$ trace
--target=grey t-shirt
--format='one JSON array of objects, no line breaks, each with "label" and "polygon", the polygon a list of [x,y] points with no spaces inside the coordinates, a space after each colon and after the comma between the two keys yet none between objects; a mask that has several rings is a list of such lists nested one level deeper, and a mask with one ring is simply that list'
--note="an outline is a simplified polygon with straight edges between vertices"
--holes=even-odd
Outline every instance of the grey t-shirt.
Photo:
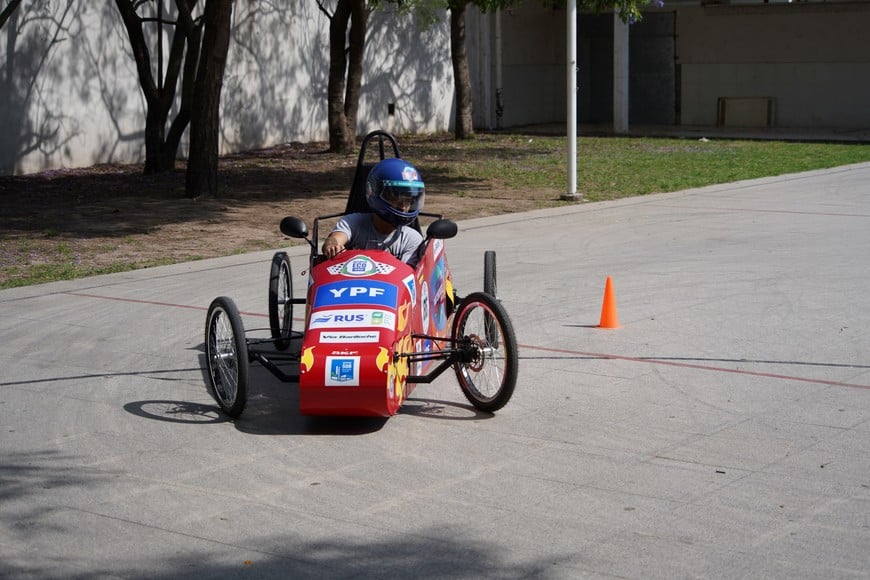
[{"label": "grey t-shirt", "polygon": [[400,226],[390,233],[385,235],[377,231],[374,225],[372,214],[362,213],[355,213],[344,216],[336,225],[333,231],[340,231],[347,235],[349,240],[345,247],[349,249],[377,249],[389,251],[392,255],[415,268],[418,261],[417,251],[423,240],[422,235],[413,228],[408,226]]}]

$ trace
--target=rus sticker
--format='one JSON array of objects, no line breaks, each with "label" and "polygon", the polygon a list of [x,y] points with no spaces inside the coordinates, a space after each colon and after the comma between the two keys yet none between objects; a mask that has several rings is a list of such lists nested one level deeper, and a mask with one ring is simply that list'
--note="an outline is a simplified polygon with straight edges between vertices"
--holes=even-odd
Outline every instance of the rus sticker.
[{"label": "rus sticker", "polygon": [[354,328],[375,327],[393,329],[395,325],[395,314],[391,312],[382,310],[354,309],[344,309],[342,310],[320,310],[313,313],[310,317],[309,328],[313,329],[322,328]]}]

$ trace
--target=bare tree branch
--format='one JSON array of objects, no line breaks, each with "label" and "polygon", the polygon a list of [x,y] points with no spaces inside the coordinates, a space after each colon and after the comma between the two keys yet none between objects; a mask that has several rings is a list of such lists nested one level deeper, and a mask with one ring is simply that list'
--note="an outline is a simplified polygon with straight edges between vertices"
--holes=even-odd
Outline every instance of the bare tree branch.
[{"label": "bare tree branch", "polygon": [[331,14],[326,8],[323,1],[322,0],[318,0],[317,3],[320,11],[323,12],[328,19],[332,20],[334,13]]},{"label": "bare tree branch", "polygon": [[0,28],[2,28],[21,3],[21,0],[11,0],[7,6],[3,10],[0,14]]}]

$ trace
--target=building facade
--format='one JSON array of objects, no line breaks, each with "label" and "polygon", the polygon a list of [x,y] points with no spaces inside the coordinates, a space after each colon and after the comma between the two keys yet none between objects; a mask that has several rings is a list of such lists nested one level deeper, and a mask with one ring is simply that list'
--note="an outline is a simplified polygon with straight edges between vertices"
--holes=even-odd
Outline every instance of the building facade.
[{"label": "building facade", "polygon": [[[870,20],[870,1],[839,2],[739,0],[702,1],[666,0],[664,8],[647,11],[641,21],[629,26],[629,115],[631,124],[702,126],[720,125],[848,130],[867,130],[870,126]],[[505,127],[566,121],[566,11],[547,9],[529,1],[512,10],[478,16],[468,52],[474,55],[477,124],[483,127]],[[605,125],[613,120],[614,16],[581,13],[578,17],[578,122]]]},{"label": "building facade", "polygon": [[[868,130],[870,119],[870,1],[824,2],[705,1],[668,0],[663,8],[648,11],[641,22],[629,26],[629,122],[634,125],[737,126]],[[84,0],[40,0],[25,3],[0,32],[0,175],[105,163],[127,163],[143,161],[145,105],[125,31],[114,3],[91,3]],[[315,3],[298,0],[282,10],[257,2],[237,2],[222,99],[222,154],[293,141],[326,141],[327,135],[328,18]],[[484,14],[468,13],[467,40],[473,83],[475,124],[480,130],[566,122],[567,13],[530,0],[510,10]],[[397,133],[450,131],[455,109],[447,13],[437,13],[434,24],[388,9],[376,11],[370,19],[358,127],[359,134],[380,127]],[[578,15],[578,122],[608,125],[614,118],[614,15]],[[149,36],[157,49],[157,29]]]}]

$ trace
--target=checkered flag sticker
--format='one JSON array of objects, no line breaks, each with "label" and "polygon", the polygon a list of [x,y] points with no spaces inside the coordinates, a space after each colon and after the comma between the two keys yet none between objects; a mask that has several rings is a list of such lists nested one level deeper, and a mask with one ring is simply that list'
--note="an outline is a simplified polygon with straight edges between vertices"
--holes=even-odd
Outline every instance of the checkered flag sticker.
[{"label": "checkered flag sticker", "polygon": [[356,277],[370,276],[376,273],[383,275],[387,275],[396,270],[394,266],[372,260],[366,256],[358,255],[343,263],[330,266],[326,270],[332,275],[342,275]]}]

